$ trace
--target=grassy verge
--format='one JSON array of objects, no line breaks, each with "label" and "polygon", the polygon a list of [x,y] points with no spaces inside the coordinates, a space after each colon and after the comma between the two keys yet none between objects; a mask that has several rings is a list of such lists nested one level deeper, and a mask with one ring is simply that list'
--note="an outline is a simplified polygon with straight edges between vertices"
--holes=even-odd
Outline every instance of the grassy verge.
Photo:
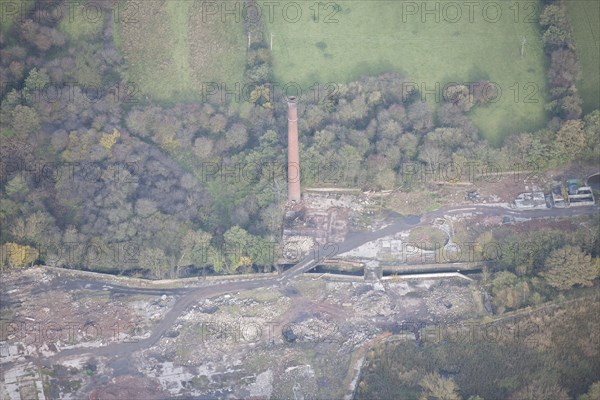
[{"label": "grassy verge", "polygon": [[409,243],[416,245],[426,250],[435,250],[443,247],[448,241],[448,235],[440,229],[434,227],[428,226],[418,227],[410,231],[409,235],[408,242]]},{"label": "grassy verge", "polygon": [[67,17],[63,17],[59,26],[61,31],[63,31],[69,38],[73,44],[81,44],[79,43],[74,43],[72,42],[85,41],[90,41],[97,40],[102,32],[104,21],[102,18],[94,19],[84,17],[79,9],[74,8],[72,18]]},{"label": "grassy verge", "polygon": [[568,0],[566,3],[574,33],[579,57],[582,69],[582,79],[578,84],[578,88],[584,102],[583,107],[584,113],[590,112],[596,109],[600,108],[600,74],[598,71],[600,64],[600,0]]}]

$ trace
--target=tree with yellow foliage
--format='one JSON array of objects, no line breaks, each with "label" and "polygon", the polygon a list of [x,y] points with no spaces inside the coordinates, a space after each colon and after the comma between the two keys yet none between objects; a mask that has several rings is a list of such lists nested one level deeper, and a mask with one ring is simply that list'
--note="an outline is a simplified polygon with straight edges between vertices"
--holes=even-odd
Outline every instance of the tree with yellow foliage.
[{"label": "tree with yellow foliage", "polygon": [[598,277],[598,262],[580,248],[581,247],[568,245],[552,251],[544,263],[545,270],[541,274],[548,284],[560,290],[570,289],[574,286],[592,286],[594,278]]},{"label": "tree with yellow foliage", "polygon": [[437,373],[429,373],[420,381],[419,385],[423,389],[419,398],[421,400],[460,400],[461,398],[458,391],[459,388],[452,378],[446,379],[436,372]]},{"label": "tree with yellow foliage", "polygon": [[102,135],[100,139],[100,143],[106,150],[110,152],[112,148],[117,141],[120,136],[120,132],[116,127],[111,134],[106,133]]},{"label": "tree with yellow foliage", "polygon": [[25,245],[21,245],[17,243],[10,242],[2,245],[2,253],[6,255],[3,259],[2,266],[6,265],[10,268],[18,268],[23,267],[36,261],[38,257],[38,251],[34,248],[30,246]]},{"label": "tree with yellow foliage", "polygon": [[580,120],[568,120],[563,123],[556,135],[556,148],[560,156],[566,160],[571,159],[577,159],[582,153],[586,147],[586,138],[584,130],[584,123]]}]

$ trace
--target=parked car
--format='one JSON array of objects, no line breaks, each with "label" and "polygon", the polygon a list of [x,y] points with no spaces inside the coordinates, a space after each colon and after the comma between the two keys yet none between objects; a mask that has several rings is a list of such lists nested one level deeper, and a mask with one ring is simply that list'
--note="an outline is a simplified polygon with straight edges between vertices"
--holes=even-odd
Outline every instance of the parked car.
[{"label": "parked car", "polygon": [[469,200],[470,201],[475,202],[479,201],[480,197],[479,193],[476,191],[470,191],[466,193],[465,200]]},{"label": "parked car", "polygon": [[577,190],[579,187],[579,180],[575,179],[572,179],[567,181],[567,187],[568,193],[569,195],[573,195],[577,194]]}]

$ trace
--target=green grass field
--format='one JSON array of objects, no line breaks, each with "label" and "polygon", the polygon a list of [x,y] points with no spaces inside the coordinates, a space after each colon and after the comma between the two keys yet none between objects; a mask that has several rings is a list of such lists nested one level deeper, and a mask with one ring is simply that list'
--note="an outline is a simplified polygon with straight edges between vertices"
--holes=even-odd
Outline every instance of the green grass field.
[{"label": "green grass field", "polygon": [[583,106],[584,114],[600,108],[600,0],[568,0],[566,3],[574,33],[580,61],[582,69],[582,78],[578,85],[578,88],[584,102]]},{"label": "green grass field", "polygon": [[210,82],[225,83],[229,87],[242,80],[245,63],[246,41],[242,22],[237,23],[231,18],[224,24],[218,16],[202,22],[202,9],[196,1],[138,1],[139,9],[135,14],[137,22],[133,23],[122,22],[115,25],[115,43],[124,55],[128,65],[127,78],[137,84],[143,94],[156,101],[163,102],[192,101],[201,99],[203,83]]},{"label": "green grass field", "polygon": [[81,12],[74,8],[72,21],[66,16],[60,21],[60,30],[67,34],[67,35],[71,41],[92,41],[98,39],[102,32],[103,24],[103,20],[99,18],[96,20],[87,19],[82,16]]},{"label": "green grass field", "polygon": [[[419,10],[414,16],[403,12],[407,4],[397,0],[366,2],[338,0],[341,10],[333,15],[338,23],[325,23],[324,19],[333,13],[333,8],[321,8],[318,21],[314,20],[313,2],[303,3],[301,20],[293,24],[282,18],[282,10],[276,10],[274,22],[265,24],[265,37],[273,36],[274,69],[278,83],[297,82],[306,87],[316,82],[349,82],[367,74],[375,74],[390,71],[401,72],[409,80],[430,89],[438,82],[443,85],[449,82],[468,82],[480,79],[487,79],[498,84],[502,90],[502,97],[495,103],[473,111],[470,116],[486,138],[495,143],[500,143],[505,136],[522,131],[532,131],[543,127],[546,117],[543,107],[546,89],[544,59],[537,19],[528,21],[529,14],[540,11],[531,7],[538,2],[520,2],[519,15],[510,7],[513,2],[495,2],[501,5],[501,15],[496,23],[485,21],[483,9],[488,1],[478,2],[470,23],[469,8],[461,5],[461,15],[447,5],[449,1],[431,2],[431,9],[438,3],[440,22],[436,23],[433,15],[421,15]],[[485,15],[490,21],[496,18],[492,8],[487,8]],[[522,37],[527,39],[524,57],[520,57]],[[427,96],[427,101],[435,106],[436,101],[433,94]],[[288,20],[295,15],[294,10],[288,10]],[[458,23],[444,22],[445,17]],[[410,2],[420,7],[424,2]]]}]

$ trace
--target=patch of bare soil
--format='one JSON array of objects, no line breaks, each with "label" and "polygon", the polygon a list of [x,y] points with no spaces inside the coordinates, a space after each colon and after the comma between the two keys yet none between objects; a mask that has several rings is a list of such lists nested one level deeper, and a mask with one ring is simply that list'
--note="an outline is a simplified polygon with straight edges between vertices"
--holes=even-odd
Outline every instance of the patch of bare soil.
[{"label": "patch of bare soil", "polygon": [[515,226],[512,228],[519,233],[534,232],[550,229],[560,230],[566,233],[569,232],[575,232],[578,228],[578,224],[571,219],[536,219],[513,225]]},{"label": "patch of bare soil", "polygon": [[1,285],[3,302],[7,299],[10,312],[9,318],[4,320],[0,340],[11,342],[20,342],[26,346],[28,354],[46,350],[54,353],[61,348],[73,346],[96,346],[116,341],[122,340],[145,322],[141,315],[135,315],[126,297],[114,298],[107,291],[77,290],[58,290],[53,282],[57,277],[41,268],[37,267],[12,271],[3,275]]},{"label": "patch of bare soil", "polygon": [[540,172],[521,169],[513,171],[507,171],[501,175],[487,175],[475,174],[471,177],[465,177],[465,182],[443,182],[444,184],[427,183],[409,192],[400,190],[394,191],[387,199],[387,206],[402,214],[420,214],[432,209],[454,205],[474,204],[465,198],[468,191],[477,191],[480,195],[479,204],[501,203],[512,203],[518,194],[529,191],[538,190],[549,192],[555,179],[564,183],[567,179],[580,179],[583,183],[588,176],[598,171],[598,166],[575,163],[564,168]]},{"label": "patch of bare soil", "polygon": [[114,379],[109,383],[103,386],[98,387],[91,392],[89,396],[89,400],[122,400],[126,399],[137,400],[156,400],[168,397],[168,393],[161,388],[158,381],[144,377],[134,376],[123,376]]}]

